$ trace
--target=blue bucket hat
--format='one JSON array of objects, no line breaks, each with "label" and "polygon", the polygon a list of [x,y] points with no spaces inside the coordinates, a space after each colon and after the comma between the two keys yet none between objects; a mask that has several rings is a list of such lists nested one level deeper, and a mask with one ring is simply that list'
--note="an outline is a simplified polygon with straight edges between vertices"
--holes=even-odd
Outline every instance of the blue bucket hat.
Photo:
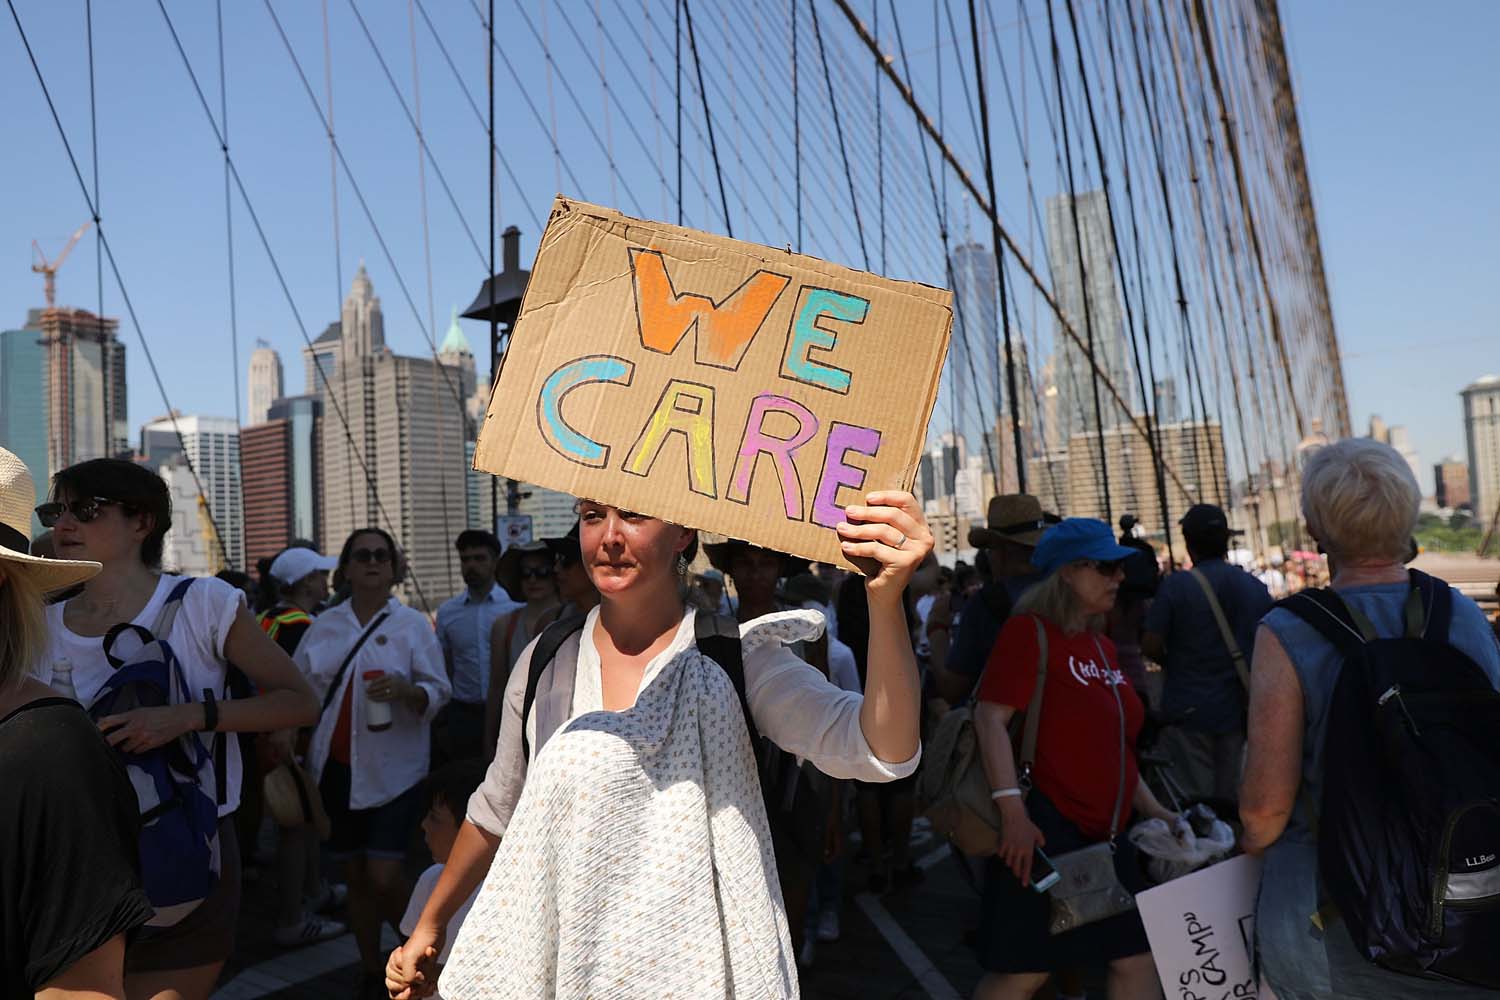
[{"label": "blue bucket hat", "polygon": [[1062,566],[1075,561],[1089,559],[1104,561],[1123,560],[1137,551],[1117,543],[1108,525],[1098,519],[1071,517],[1048,529],[1033,550],[1030,564],[1044,573],[1050,573]]}]

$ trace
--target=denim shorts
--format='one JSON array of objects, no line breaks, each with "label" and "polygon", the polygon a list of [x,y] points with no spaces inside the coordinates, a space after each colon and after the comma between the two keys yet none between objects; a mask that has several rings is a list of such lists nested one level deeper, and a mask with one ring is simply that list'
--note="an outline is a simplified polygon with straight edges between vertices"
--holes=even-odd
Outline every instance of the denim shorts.
[{"label": "denim shorts", "polygon": [[343,860],[359,855],[396,860],[404,859],[422,819],[423,796],[420,781],[387,803],[367,809],[350,809],[351,772],[348,765],[330,760],[325,765],[319,786],[331,826],[328,851],[333,858]]}]

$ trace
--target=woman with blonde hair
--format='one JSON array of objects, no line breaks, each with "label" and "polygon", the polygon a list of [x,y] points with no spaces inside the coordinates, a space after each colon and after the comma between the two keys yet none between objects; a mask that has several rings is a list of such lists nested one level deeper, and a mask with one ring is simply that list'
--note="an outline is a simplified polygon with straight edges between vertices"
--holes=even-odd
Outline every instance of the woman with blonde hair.
[{"label": "woman with blonde hair", "polygon": [[[1337,998],[1404,1000],[1432,997],[1494,997],[1494,991],[1402,975],[1379,967],[1358,953],[1345,920],[1316,918],[1323,907],[1316,812],[1324,801],[1326,739],[1335,686],[1344,663],[1341,651],[1289,607],[1279,607],[1263,617],[1255,642],[1251,673],[1247,758],[1240,798],[1244,850],[1265,856],[1256,919],[1259,961],[1268,984],[1282,1000],[1333,1000]],[[1370,439],[1346,439],[1312,451],[1305,460],[1301,484],[1303,515],[1309,532],[1328,555],[1334,598],[1381,639],[1407,636],[1409,606],[1415,581],[1405,566],[1422,496],[1408,463],[1391,447]],[[1446,589],[1452,612],[1445,641],[1477,665],[1492,686],[1500,688],[1500,650],[1481,610],[1468,598],[1430,577],[1424,580]]]},{"label": "woman with blonde hair", "polygon": [[74,586],[100,572],[98,562],[53,560],[28,555],[26,535],[35,501],[33,480],[23,463],[12,453],[0,448],[0,795],[0,843],[7,845],[0,864],[0,996],[17,997],[57,991],[63,995],[123,997],[126,934],[149,919],[153,910],[141,886],[136,848],[139,824],[135,794],[120,762],[75,699],[60,697],[30,674],[47,650],[44,595]]},{"label": "woman with blonde hair", "polygon": [[[1115,876],[1129,894],[1145,889],[1134,849],[1122,834],[1133,811],[1175,823],[1179,817],[1162,807],[1139,776],[1134,747],[1145,715],[1141,700],[1121,670],[1117,650],[1102,630],[1124,576],[1124,563],[1136,550],[1118,544],[1105,522],[1069,517],[1046,531],[1032,553],[1031,563],[1046,576],[1023,595],[998,637],[980,683],[974,717],[985,770],[1003,820],[1001,845],[986,865],[978,945],[979,958],[987,973],[974,994],[977,1000],[1025,1000],[1042,988],[1053,973],[1107,964],[1110,1000],[1134,1000],[1161,996],[1142,921],[1134,908],[1060,933],[1051,933],[1051,898],[1031,885],[1038,848],[1053,858],[1103,842],[1113,843]],[[1034,760],[1017,760],[1008,729],[1013,716],[1030,711],[1035,729]]]}]

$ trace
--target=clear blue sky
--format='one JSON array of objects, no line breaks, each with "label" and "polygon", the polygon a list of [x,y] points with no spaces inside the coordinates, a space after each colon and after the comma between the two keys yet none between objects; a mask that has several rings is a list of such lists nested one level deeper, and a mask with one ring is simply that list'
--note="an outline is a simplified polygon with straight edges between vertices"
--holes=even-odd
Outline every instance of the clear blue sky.
[{"label": "clear blue sky", "polygon": [[[1496,318],[1500,310],[1500,147],[1495,128],[1500,65],[1493,57],[1500,4],[1447,2],[1416,15],[1405,4],[1304,2],[1282,4],[1355,424],[1361,429],[1372,411],[1409,428],[1426,464],[1464,445],[1457,391],[1473,377],[1500,368]],[[312,337],[332,319],[358,260],[364,257],[385,307],[388,338],[398,352],[427,353],[428,296],[413,134],[345,0],[330,0],[336,130],[416,307],[412,309],[341,171],[342,275],[334,274],[328,151],[322,128],[261,3],[225,5],[231,149]],[[95,3],[102,210],[127,286],[175,407],[229,416],[234,410],[221,156],[154,2]],[[502,148],[519,185],[502,169],[500,223],[520,225],[527,260],[553,192],[561,190],[657,218],[676,213],[667,192],[675,172],[671,91],[650,60],[671,74],[671,0],[650,0],[651,24],[606,1],[602,33],[587,2],[559,5],[497,0],[501,38],[544,123],[554,118],[572,178],[555,163],[548,138],[501,63],[496,68]],[[0,327],[15,326],[41,299],[41,279],[28,270],[33,237],[53,253],[88,214],[7,11],[0,21],[0,93],[6,94],[7,155],[0,159]],[[707,64],[737,235],[778,244],[791,240],[793,207],[755,166],[760,135],[785,146],[776,109],[719,90],[730,74],[757,74],[755,31],[777,31],[770,0],[739,5],[696,3],[698,43],[710,57],[732,36],[743,46],[729,66]],[[487,241],[485,137],[419,13],[416,30],[425,134],[480,246]],[[81,0],[17,0],[89,185],[93,185]],[[289,391],[301,391],[300,335],[237,195],[234,222],[239,300],[239,383],[256,338],[265,338],[284,355]],[[468,304],[485,270],[429,165],[433,336],[441,340],[450,306]],[[888,163],[893,198],[889,274],[942,284],[940,257],[917,248],[936,242],[919,159]],[[807,167],[806,250],[858,266],[859,245],[833,205],[843,179],[824,123],[805,105],[807,141],[824,159]],[[484,41],[467,0],[427,0],[426,7],[475,99],[484,105]],[[217,116],[219,80],[212,4],[170,0],[167,4]],[[360,3],[404,96],[412,96],[411,42],[404,2]],[[713,174],[690,107],[686,223],[723,229]],[[320,99],[324,95],[320,5],[283,0],[275,5]],[[163,411],[137,333],[125,319],[133,425]],[[1026,231],[1008,120],[995,108],[1002,209],[1019,233]],[[74,252],[58,279],[61,302],[96,308],[93,236]],[[913,14],[905,26],[919,91],[933,107],[933,29],[927,14]],[[837,74],[853,72],[868,87],[868,65],[846,70],[837,56],[854,45],[830,5],[820,5]],[[969,163],[978,163],[951,73],[947,129]],[[869,134],[855,129],[845,108],[855,174],[873,184]],[[550,40],[558,69],[548,89],[543,58],[525,17]],[[125,318],[119,293],[106,273],[104,311]],[[771,192],[772,210],[749,210],[759,185]],[[604,94],[595,67],[601,57],[615,93]],[[466,322],[466,333],[482,352],[485,329]],[[815,50],[803,21],[804,61]],[[620,169],[611,173],[604,150],[612,149]],[[950,204],[963,211],[950,177]]]},{"label": "clear blue sky", "polygon": [[[1359,2],[1283,2],[1282,7],[1355,428],[1362,433],[1371,413],[1408,428],[1425,464],[1465,450],[1459,390],[1479,375],[1500,371],[1500,115],[1499,5],[1482,0],[1415,7],[1390,0]],[[1423,480],[1431,489],[1430,467]]]}]

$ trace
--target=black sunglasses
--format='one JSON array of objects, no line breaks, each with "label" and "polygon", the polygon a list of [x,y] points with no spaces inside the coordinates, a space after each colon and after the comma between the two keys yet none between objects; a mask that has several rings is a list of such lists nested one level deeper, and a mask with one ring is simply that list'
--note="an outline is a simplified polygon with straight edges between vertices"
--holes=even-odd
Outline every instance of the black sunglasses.
[{"label": "black sunglasses", "polygon": [[533,579],[546,579],[551,577],[554,573],[552,566],[536,566],[531,568],[523,568],[519,570],[519,577],[522,579],[532,578]]},{"label": "black sunglasses", "polygon": [[40,523],[47,528],[53,527],[61,518],[64,513],[71,513],[79,523],[89,523],[97,519],[105,506],[116,505],[128,510],[129,506],[120,501],[101,497],[90,497],[66,502],[48,502],[35,507],[34,511]]},{"label": "black sunglasses", "polygon": [[1086,559],[1079,561],[1081,565],[1087,566],[1103,576],[1110,577],[1124,570],[1124,560],[1107,560]]},{"label": "black sunglasses", "polygon": [[349,555],[354,562],[367,563],[372,561],[382,564],[389,562],[391,558],[390,550],[383,548],[372,549],[366,548],[355,548]]}]

